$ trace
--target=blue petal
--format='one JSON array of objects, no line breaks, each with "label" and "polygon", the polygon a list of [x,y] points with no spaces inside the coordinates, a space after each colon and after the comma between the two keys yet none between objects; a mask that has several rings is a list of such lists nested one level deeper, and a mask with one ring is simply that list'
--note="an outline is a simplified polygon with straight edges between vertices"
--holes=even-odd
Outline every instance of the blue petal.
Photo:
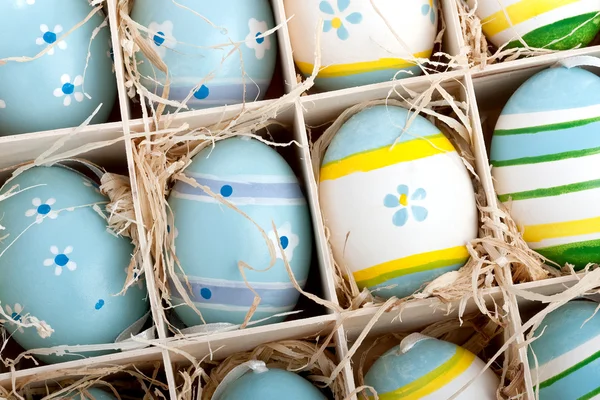
[{"label": "blue petal", "polygon": [[343,25],[338,28],[337,33],[338,37],[342,40],[347,40],[349,37],[349,32]]},{"label": "blue petal", "polygon": [[358,12],[354,12],[346,17],[346,20],[351,23],[354,24],[359,24],[362,20],[362,14]]},{"label": "blue petal", "polygon": [[319,6],[320,10],[324,13],[331,15],[335,14],[334,13],[333,7],[326,1],[322,1]]},{"label": "blue petal", "polygon": [[384,203],[385,207],[391,208],[395,208],[399,206],[399,200],[397,196],[391,194],[387,194],[384,199]]},{"label": "blue petal", "polygon": [[430,5],[428,4],[426,4],[422,6],[421,11],[422,15],[427,15],[428,11],[429,13]]},{"label": "blue petal", "polygon": [[422,222],[423,221],[427,218],[428,214],[428,210],[426,208],[419,206],[412,206],[411,209],[413,216],[418,222]]},{"label": "blue petal", "polygon": [[346,9],[347,9],[350,4],[350,0],[338,0],[337,3],[339,11],[342,12]]},{"label": "blue petal", "polygon": [[432,24],[435,24],[435,13],[432,9],[432,12],[430,14],[430,19]]},{"label": "blue petal", "polygon": [[332,24],[331,20],[326,20],[325,22],[324,20],[323,31],[325,32],[329,32],[332,28]]},{"label": "blue petal", "polygon": [[422,188],[418,188],[413,194],[411,197],[412,200],[422,200],[426,198],[426,191]]},{"label": "blue petal", "polygon": [[397,190],[398,194],[403,195],[401,194],[408,195],[409,189],[407,185],[402,184],[397,187]]},{"label": "blue petal", "polygon": [[405,225],[408,220],[408,212],[406,208],[403,208],[394,213],[392,221],[393,221],[394,225],[401,227]]}]

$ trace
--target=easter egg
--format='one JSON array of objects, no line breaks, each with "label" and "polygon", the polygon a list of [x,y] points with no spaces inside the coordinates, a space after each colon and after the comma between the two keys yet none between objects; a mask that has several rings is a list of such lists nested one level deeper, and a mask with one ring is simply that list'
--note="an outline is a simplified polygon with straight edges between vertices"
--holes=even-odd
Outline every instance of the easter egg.
[{"label": "easter egg", "polygon": [[[223,0],[216,2],[188,0],[181,0],[176,3],[162,0],[135,2],[131,15],[132,19],[147,28],[148,32],[141,32],[156,56],[167,65],[170,85],[169,99],[181,102],[192,94],[186,104],[193,109],[235,104],[263,99],[273,77],[277,55],[277,40],[275,34],[267,34],[275,25],[269,0]],[[147,89],[160,96],[166,81],[166,75],[155,67],[142,53],[137,52],[138,61],[144,61],[137,67],[143,78],[141,82]]]},{"label": "easter egg", "polygon": [[274,400],[278,399],[297,400],[326,400],[327,398],[314,386],[309,381],[294,373],[281,369],[264,369],[251,370],[229,384],[218,396],[213,397],[213,400],[235,400],[239,399],[252,400]]},{"label": "easter egg", "polygon": [[481,19],[483,33],[489,41],[498,47],[506,44],[506,48],[523,47],[519,37],[530,47],[554,50],[568,50],[579,46],[583,47],[588,45],[600,31],[600,3],[595,0],[513,0],[499,2],[495,0],[469,0],[469,4],[472,8],[476,6],[475,14]]},{"label": "easter egg", "polygon": [[562,266],[567,262],[572,264],[578,269],[582,268],[589,262],[600,262],[600,141],[600,78],[584,69],[558,67],[547,69],[538,73],[523,83],[507,102],[497,122],[491,144],[491,154],[492,172],[499,199],[505,203],[529,247]]},{"label": "easter egg", "polygon": [[[203,149],[183,173],[196,182],[199,187],[180,181],[175,184],[168,201],[173,213],[176,255],[186,275],[178,274],[178,278],[185,287],[188,295],[207,323],[226,322],[241,325],[252,304],[257,293],[261,301],[252,319],[254,321],[292,310],[300,295],[292,284],[283,260],[287,260],[297,282],[304,287],[310,265],[313,242],[309,210],[297,178],[287,163],[275,150],[255,139],[243,138],[230,138]],[[193,308],[183,305],[173,310],[187,326],[200,325],[202,321]],[[171,296],[175,305],[184,303],[181,295],[172,285]],[[269,241],[273,245],[276,257],[274,266],[270,268],[271,256],[268,245]],[[222,203],[218,198],[222,198],[242,212],[248,217]],[[253,269],[243,268],[244,275],[238,264],[246,262]],[[275,317],[266,322],[280,322],[285,317]]]},{"label": "easter egg", "polygon": [[[316,54],[320,50],[320,70],[315,82],[315,87],[320,90],[333,90],[405,78],[422,74],[421,68],[415,63],[415,59],[426,59],[431,56],[437,31],[438,19],[437,0],[413,0],[401,2],[393,0],[364,1],[356,0],[285,0],[284,4],[287,17],[295,64],[304,76],[310,76],[313,71]],[[317,34],[321,48],[317,50]]]},{"label": "easter egg", "polygon": [[412,399],[445,400],[450,398],[464,400],[495,400],[500,379],[488,368],[463,391],[457,397],[452,397],[480,373],[485,368],[485,363],[468,350],[449,342],[439,340],[419,334],[410,334],[399,345],[386,352],[374,363],[365,376],[365,384],[372,387],[377,391],[379,398],[389,400]]},{"label": "easter egg", "polygon": [[[143,280],[128,288],[124,295],[119,295],[125,283],[133,249],[130,239],[116,236],[107,231],[107,221],[99,214],[108,202],[108,198],[98,192],[97,185],[78,172],[62,166],[39,166],[26,170],[4,185],[0,193],[5,194],[16,185],[17,194],[0,201],[0,212],[2,216],[3,236],[0,247],[0,306],[14,321],[31,322],[34,317],[48,325],[54,330],[50,337],[42,338],[34,328],[21,328],[11,321],[4,326],[24,349],[47,348],[62,345],[86,345],[110,343],[148,312],[147,293]],[[51,363],[71,360],[75,356],[38,356],[43,361]],[[87,356],[98,353],[82,353]]]},{"label": "easter egg", "polygon": [[331,235],[330,242],[337,263],[345,265],[352,273],[359,288],[368,288],[381,297],[406,297],[418,290],[426,283],[447,272],[458,270],[470,257],[465,245],[477,236],[477,212],[473,187],[468,172],[452,144],[437,127],[419,115],[404,132],[409,116],[407,109],[395,106],[379,105],[364,109],[348,119],[336,134],[326,152],[321,166],[319,187],[321,208]]},{"label": "easter egg", "polygon": [[600,388],[598,381],[600,374],[600,316],[595,314],[598,304],[592,301],[576,300],[568,303],[553,311],[544,318],[534,334],[536,338],[530,345],[528,351],[528,357],[533,386],[539,385],[539,400],[551,399],[572,400],[597,398]]},{"label": "easter egg", "polygon": [[87,392],[85,395],[81,394],[74,395],[72,394],[66,396],[65,399],[82,400],[94,399],[95,400],[116,400],[116,398],[113,394],[97,388],[90,388],[86,390]]},{"label": "easter egg", "polygon": [[88,1],[74,0],[3,0],[0,4],[0,36],[6,39],[0,47],[0,59],[12,57],[33,57],[51,45],[55,45],[41,57],[25,62],[9,61],[0,68],[0,136],[80,126],[101,103],[103,105],[90,123],[101,123],[106,122],[116,100],[117,88],[113,70],[112,51],[109,27],[104,26],[91,41],[93,33],[104,21],[105,15],[100,11],[95,14],[84,24],[65,37],[64,35],[88,17],[93,10]]}]

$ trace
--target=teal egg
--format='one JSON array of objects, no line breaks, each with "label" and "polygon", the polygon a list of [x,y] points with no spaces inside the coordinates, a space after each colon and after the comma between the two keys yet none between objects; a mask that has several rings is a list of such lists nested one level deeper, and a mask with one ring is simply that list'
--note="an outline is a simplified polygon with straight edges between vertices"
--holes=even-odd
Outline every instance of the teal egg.
[{"label": "teal egg", "polygon": [[589,399],[596,398],[600,392],[600,384],[598,380],[600,373],[600,316],[595,314],[598,304],[591,301],[578,300],[567,303],[546,316],[534,334],[537,339],[532,342],[528,350],[528,357],[532,380],[534,385],[539,384],[539,400],[557,399],[564,400]]},{"label": "teal egg", "polygon": [[326,397],[314,386],[309,381],[294,373],[280,369],[270,369],[263,372],[252,371],[248,372],[238,379],[229,384],[222,393],[217,400],[236,400],[240,399],[249,400],[278,400],[282,399],[291,400],[326,400]]},{"label": "teal egg", "polygon": [[[169,226],[175,237],[176,255],[186,276],[179,274],[178,278],[207,323],[225,322],[241,324],[253,303],[255,294],[247,286],[238,266],[238,262],[245,262],[256,270],[244,269],[247,282],[261,296],[261,302],[252,320],[254,321],[292,310],[300,295],[291,282],[283,261],[285,255],[297,281],[304,287],[310,267],[313,240],[309,210],[299,182],[288,164],[275,150],[255,139],[241,138],[229,138],[199,152],[185,171],[186,175],[203,187],[196,187],[180,181],[174,187],[168,200],[174,216],[174,227]],[[184,305],[173,310],[187,326],[199,325],[203,322],[191,307]],[[267,242],[254,223],[262,228],[275,249],[277,258],[274,266],[267,270],[271,260]],[[209,194],[208,190],[228,201],[252,219],[253,223],[235,210],[224,205]],[[171,281],[171,299],[176,305],[184,302]],[[282,321],[283,316],[267,320],[271,322]]]},{"label": "teal egg", "polygon": [[[0,244],[0,307],[15,320],[25,321],[30,315],[50,325],[54,331],[49,338],[41,338],[33,327],[22,329],[9,322],[4,326],[24,349],[47,348],[60,345],[88,345],[114,342],[118,335],[144,315],[148,311],[147,292],[142,280],[128,289],[125,295],[117,295],[123,288],[127,275],[126,270],[131,260],[133,249],[130,239],[115,236],[107,231],[107,222],[92,208],[95,204],[102,211],[108,200],[87,177],[71,169],[59,166],[45,167],[32,167],[5,184],[0,191],[2,195],[17,184],[20,192],[0,202],[0,210],[3,239]],[[41,360],[50,363],[70,360],[72,356],[39,356]],[[98,354],[85,353],[86,356]]]},{"label": "teal egg", "polygon": [[[86,0],[3,0],[0,4],[0,36],[6,39],[0,47],[0,59],[11,57],[33,57],[51,44],[56,45],[42,57],[26,62],[10,61],[0,67],[0,136],[79,126],[102,103],[102,107],[91,123],[106,123],[115,102],[117,93],[116,80],[113,71],[112,50],[108,25],[103,27],[90,44],[93,31],[103,23],[105,16],[102,12],[97,13],[65,38],[61,39],[63,35],[85,19],[93,9]],[[87,60],[89,47],[91,57]]]},{"label": "teal egg", "polygon": [[75,396],[71,395],[67,395],[64,399],[69,398],[75,400],[90,400],[92,395],[94,400],[116,400],[116,398],[113,394],[97,388],[90,388],[86,390],[89,394],[84,395],[80,394]]}]

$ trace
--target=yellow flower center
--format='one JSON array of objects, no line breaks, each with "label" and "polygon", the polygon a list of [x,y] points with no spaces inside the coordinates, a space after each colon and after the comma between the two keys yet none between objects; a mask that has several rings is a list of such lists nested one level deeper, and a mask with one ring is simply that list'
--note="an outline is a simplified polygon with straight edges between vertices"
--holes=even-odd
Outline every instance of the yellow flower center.
[{"label": "yellow flower center", "polygon": [[332,19],[331,23],[333,28],[338,29],[342,26],[342,22],[340,18],[336,17]]},{"label": "yellow flower center", "polygon": [[399,197],[399,204],[404,205],[402,206],[407,206],[408,202],[407,195],[405,194],[401,194]]}]

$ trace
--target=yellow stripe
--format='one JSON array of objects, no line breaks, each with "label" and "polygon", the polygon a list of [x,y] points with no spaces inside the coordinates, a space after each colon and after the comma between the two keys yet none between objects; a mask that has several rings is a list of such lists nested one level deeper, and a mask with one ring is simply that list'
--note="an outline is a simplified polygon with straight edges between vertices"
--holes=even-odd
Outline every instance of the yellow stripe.
[{"label": "yellow stripe", "polygon": [[336,179],[357,172],[366,172],[395,164],[432,156],[437,154],[456,151],[451,143],[442,133],[434,135],[416,139],[391,145],[361,153],[354,154],[340,160],[333,161],[324,165],[320,171],[320,181]]},{"label": "yellow stripe", "polygon": [[[509,28],[511,25],[514,26],[542,14],[572,3],[580,0],[524,0],[508,6],[503,10],[497,12],[487,17],[482,20],[482,28],[486,36],[493,36]],[[508,14],[509,19],[506,18]]]},{"label": "yellow stripe", "polygon": [[[418,272],[422,270],[427,270],[429,265],[434,265],[438,263],[443,263],[447,260],[452,260],[452,266],[456,260],[465,260],[470,256],[465,246],[458,246],[450,248],[428,252],[413,255],[403,258],[387,262],[362,270],[353,273],[356,282],[371,281],[383,275],[400,271],[407,271],[412,270],[411,273]],[[371,284],[366,286],[373,286]],[[400,272],[398,275],[402,275]]]},{"label": "yellow stripe", "polygon": [[600,217],[595,217],[593,218],[564,222],[543,224],[530,226],[526,226],[523,231],[523,237],[526,242],[539,242],[543,240],[557,238],[590,234],[600,232]]},{"label": "yellow stripe", "polygon": [[417,400],[437,391],[455,379],[468,369],[475,358],[474,354],[458,346],[455,355],[448,361],[432,371],[416,380],[392,392],[383,393],[378,395],[380,400]]},{"label": "yellow stripe", "polygon": [[[324,67],[319,71],[318,78],[329,78],[346,76],[389,69],[396,69],[398,70],[415,66],[416,62],[398,58],[383,58],[378,60],[365,62],[361,62],[346,64],[332,65]],[[311,75],[315,65],[305,62],[297,62],[297,66],[304,75]],[[413,55],[416,58],[429,58],[432,53],[432,49],[420,52]]]}]

